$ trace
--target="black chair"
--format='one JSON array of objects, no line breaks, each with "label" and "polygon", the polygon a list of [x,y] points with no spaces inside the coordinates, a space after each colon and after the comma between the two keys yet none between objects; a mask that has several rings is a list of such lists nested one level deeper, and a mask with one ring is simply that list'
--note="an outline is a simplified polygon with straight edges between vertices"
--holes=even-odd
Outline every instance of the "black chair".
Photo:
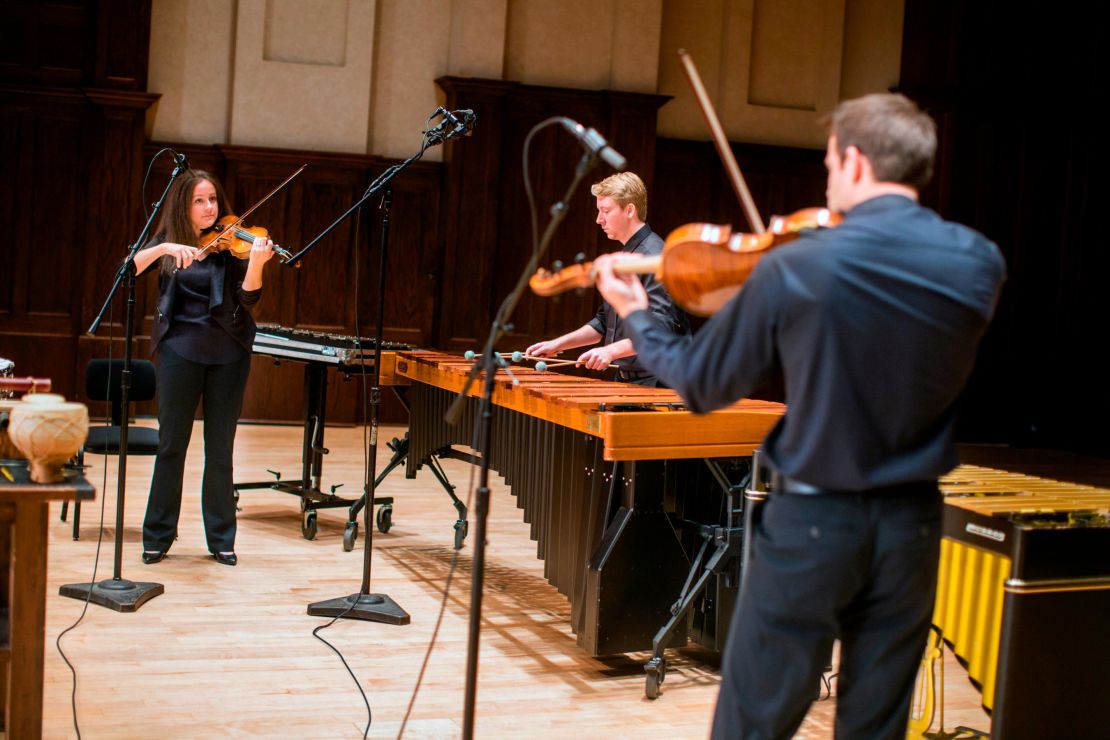
[{"label": "black chair", "polygon": [[[95,359],[90,361],[86,369],[86,396],[89,401],[111,401],[111,425],[90,425],[88,437],[84,446],[78,453],[78,463],[83,464],[85,453],[120,455],[120,423],[122,418],[121,387],[122,359]],[[156,381],[154,364],[148,360],[132,360],[132,380],[128,401],[135,402],[155,399]],[[127,451],[128,455],[154,455],[158,452],[159,434],[157,429],[129,424]],[[74,501],[73,540],[79,540],[80,502]],[[60,519],[66,521],[68,502],[63,502]]]}]

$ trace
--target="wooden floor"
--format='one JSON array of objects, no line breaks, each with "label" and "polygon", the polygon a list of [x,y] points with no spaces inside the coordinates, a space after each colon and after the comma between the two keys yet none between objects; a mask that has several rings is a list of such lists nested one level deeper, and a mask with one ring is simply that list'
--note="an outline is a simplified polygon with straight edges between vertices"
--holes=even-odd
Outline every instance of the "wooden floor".
[{"label": "wooden floor", "polygon": [[[83,623],[63,639],[63,649],[77,667],[77,715],[84,738],[309,737],[360,737],[367,713],[356,688],[336,656],[310,634],[323,620],[305,615],[306,604],[359,590],[364,537],[351,554],[341,550],[345,508],[321,512],[316,541],[302,539],[297,497],[272,491],[244,492],[239,516],[238,567],[221,566],[207,556],[199,510],[201,460],[199,427],[188,463],[180,538],[165,561],[148,567],[140,562],[141,528],[153,459],[130,457],[124,536],[123,577],[164,583],[166,592],[130,615],[91,605]],[[546,738],[705,737],[720,682],[712,656],[696,649],[671,652],[663,695],[654,702],[644,698],[643,654],[594,660],[577,647],[569,628],[569,603],[547,583],[512,494],[495,479],[491,517],[476,729],[477,736]],[[342,620],[323,634],[343,652],[368,696],[373,713],[371,737],[397,737],[439,610],[444,584],[452,565],[453,508],[426,469],[413,481],[395,471],[378,492],[396,497],[393,531],[374,538],[372,590],[388,594],[412,615],[408,627]],[[51,525],[44,736],[75,737],[70,706],[71,676],[53,643],[59,632],[79,617],[83,603],[56,595],[59,585],[90,579],[96,550],[100,502],[107,498],[105,538],[97,578],[111,577],[116,461],[110,458],[105,498],[102,494],[103,461],[95,456],[87,476],[98,487],[98,501],[84,508],[80,541],[71,541],[69,523],[58,522],[55,508]],[[460,555],[438,641],[404,735],[410,738],[459,737],[463,708],[471,541]],[[267,467],[291,476],[299,472],[300,427],[243,425],[236,444],[237,481],[264,479]],[[352,495],[361,487],[361,429],[328,428],[324,484],[345,483],[339,492]],[[990,724],[961,668],[949,656],[945,669],[947,683],[946,730],[959,723],[987,730]],[[835,699],[815,703],[798,738],[830,738]],[[466,491],[472,467],[449,460],[445,467],[461,493]],[[385,428],[383,441],[403,430]],[[382,444],[380,467],[390,454]]]}]

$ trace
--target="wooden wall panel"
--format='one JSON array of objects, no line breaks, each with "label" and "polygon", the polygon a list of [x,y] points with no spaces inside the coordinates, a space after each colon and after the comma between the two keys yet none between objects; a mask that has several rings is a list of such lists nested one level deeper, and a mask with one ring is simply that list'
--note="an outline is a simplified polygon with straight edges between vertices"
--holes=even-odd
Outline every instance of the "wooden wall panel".
[{"label": "wooden wall panel", "polygon": [[52,392],[60,393],[68,398],[83,397],[83,375],[78,373],[77,344],[71,336],[57,335],[1,333],[0,338],[0,356],[12,360],[15,364],[15,373],[22,376],[47,377],[52,381]]},{"label": "wooden wall panel", "polygon": [[[53,378],[56,386],[79,396],[84,364],[75,365],[83,355],[78,342],[94,343],[100,340],[80,338],[108,293],[114,266],[123,253],[111,254],[111,245],[118,245],[128,230],[139,174],[143,113],[156,96],[130,92],[101,95],[97,91],[37,90],[0,85],[0,120],[4,121],[3,150],[4,182],[12,182],[12,230],[5,243],[4,295],[0,302],[0,354],[14,360],[21,372],[34,370]],[[122,330],[122,307],[115,325],[104,330]],[[103,282],[96,281],[97,272],[107,276]]]},{"label": "wooden wall panel", "polygon": [[142,91],[146,89],[151,0],[11,0],[7,0],[0,9],[0,79],[53,86],[67,86]]},{"label": "wooden wall panel", "polygon": [[151,0],[97,0],[98,19],[95,63],[92,69],[96,87],[138,91],[146,91],[151,13]]},{"label": "wooden wall panel", "polygon": [[[654,133],[657,109],[667,99],[663,96],[554,88],[490,80],[448,77],[436,80],[447,96],[447,108],[473,109],[477,115],[477,129],[471,138],[450,143],[445,156],[445,282],[440,301],[444,308],[437,333],[444,347],[460,350],[481,348],[497,308],[515,285],[528,260],[532,244],[530,212],[525,195],[521,160],[524,140],[531,128],[551,116],[564,116],[603,132],[629,161],[629,167],[650,180],[654,167]],[[548,223],[550,206],[563,198],[583,151],[576,140],[557,125],[538,134],[532,140],[529,167],[535,194],[540,234]],[[555,302],[525,294],[512,318],[513,329],[502,344],[521,349],[533,341],[580,326],[595,312],[597,295],[569,296]],[[571,259],[581,251],[589,259],[609,247],[595,223],[596,212],[589,185],[611,173],[603,164],[587,176],[569,205],[569,211],[542,263]]]}]

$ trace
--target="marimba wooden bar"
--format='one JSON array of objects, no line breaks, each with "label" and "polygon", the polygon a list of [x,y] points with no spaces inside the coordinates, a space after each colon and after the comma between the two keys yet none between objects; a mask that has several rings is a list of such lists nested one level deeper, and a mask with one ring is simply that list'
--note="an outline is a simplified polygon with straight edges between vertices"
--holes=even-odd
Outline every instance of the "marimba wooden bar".
[{"label": "marimba wooden bar", "polygon": [[[493,401],[495,409],[489,455],[491,469],[502,475],[514,494],[537,543],[537,555],[544,560],[546,578],[572,601],[572,625],[581,646],[595,656],[650,649],[655,632],[665,623],[689,571],[690,536],[676,530],[675,521],[720,522],[722,494],[703,458],[748,458],[783,412],[781,404],[746,400],[714,414],[697,415],[687,410],[673,391],[536,371],[530,367],[497,372]],[[408,474],[411,478],[431,453],[456,445],[476,447],[477,411],[482,382],[473,384],[460,425],[451,428],[442,419],[464,385],[472,363],[456,355],[428,352],[403,352],[398,355],[396,373],[413,381],[409,396],[411,416]],[[696,640],[717,649],[727,628],[727,607],[710,596],[708,612],[698,616]]]}]

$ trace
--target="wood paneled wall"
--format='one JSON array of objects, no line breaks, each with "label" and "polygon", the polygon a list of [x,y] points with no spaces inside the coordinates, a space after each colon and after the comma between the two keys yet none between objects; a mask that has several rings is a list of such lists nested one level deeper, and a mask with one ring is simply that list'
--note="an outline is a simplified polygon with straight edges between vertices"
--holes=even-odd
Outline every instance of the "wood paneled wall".
[{"label": "wood paneled wall", "polygon": [[91,346],[78,338],[91,321],[111,283],[118,249],[131,237],[142,171],[143,124],[146,109],[158,98],[145,92],[150,1],[37,3],[19,0],[4,5],[0,34],[0,220],[4,230],[0,276],[0,353],[17,361],[17,372],[51,377],[58,392],[75,396]]},{"label": "wood paneled wall", "polygon": [[[474,109],[478,125],[472,137],[451,144],[445,154],[445,224],[444,281],[438,339],[442,347],[453,350],[480,349],[499,305],[514,286],[529,259],[532,246],[531,217],[524,190],[523,143],[532,127],[551,116],[564,116],[605,133],[613,147],[627,157],[629,169],[641,175],[650,189],[654,172],[657,108],[666,101],[665,96],[533,86],[503,81],[445,77],[436,81],[446,92],[448,108]],[[550,217],[549,208],[566,194],[582,152],[580,144],[559,125],[541,130],[531,141],[528,165],[538,211],[538,230],[542,233]],[[598,298],[592,294],[568,295],[556,301],[525,294],[512,318],[513,328],[503,342],[504,349],[523,349],[536,340],[577,328],[592,316]],[[541,265],[558,260],[568,263],[580,252],[590,260],[600,251],[611,251],[611,246],[595,224],[596,210],[588,185],[612,173],[600,166],[589,175],[570,202],[568,213]]]}]

